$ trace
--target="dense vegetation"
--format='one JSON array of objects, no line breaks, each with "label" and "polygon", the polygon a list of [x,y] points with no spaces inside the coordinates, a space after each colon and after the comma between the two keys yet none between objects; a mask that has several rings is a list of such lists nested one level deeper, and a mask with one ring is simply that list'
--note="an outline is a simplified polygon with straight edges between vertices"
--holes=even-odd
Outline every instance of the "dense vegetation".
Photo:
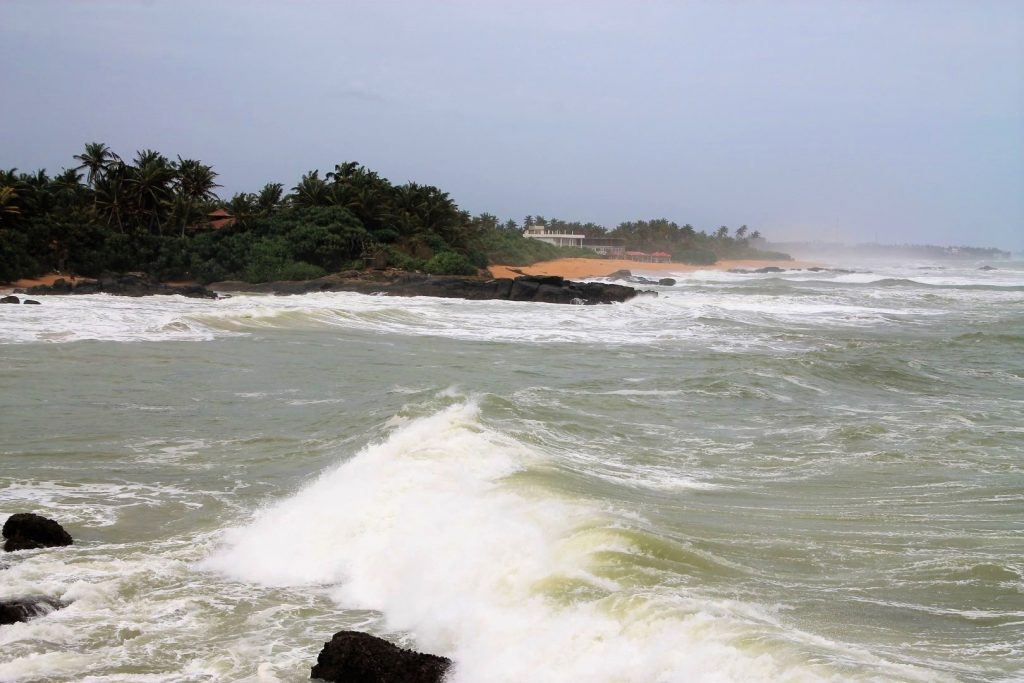
[{"label": "dense vegetation", "polygon": [[[142,150],[127,162],[102,143],[90,143],[74,158],[78,165],[51,177],[45,172],[0,171],[0,282],[55,271],[91,276],[110,271],[145,271],[164,279],[187,278],[206,282],[238,278],[253,282],[281,279],[306,279],[345,269],[391,267],[441,274],[471,274],[491,263],[522,265],[565,256],[597,257],[593,251],[560,248],[521,236],[524,227],[537,224],[591,236],[623,238],[628,249],[669,252],[676,260],[709,263],[721,257],[767,256],[748,245],[759,236],[741,227],[731,237],[725,227],[710,235],[664,220],[626,222],[609,231],[603,226],[527,217],[522,226],[485,213],[473,218],[437,187],[410,182],[398,186],[355,162],[341,163],[322,177],[317,169],[304,174],[288,193],[282,184],[269,183],[256,193],[240,193],[223,202],[216,195],[218,173],[199,160],[167,157],[153,150]],[[234,220],[214,230],[208,217],[215,209],[225,209]]]}]

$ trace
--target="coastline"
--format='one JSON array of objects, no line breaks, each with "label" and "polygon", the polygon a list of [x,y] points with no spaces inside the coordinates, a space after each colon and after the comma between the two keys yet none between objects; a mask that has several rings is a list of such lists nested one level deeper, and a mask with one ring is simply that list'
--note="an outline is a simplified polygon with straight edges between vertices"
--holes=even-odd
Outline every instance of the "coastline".
[{"label": "coastline", "polygon": [[530,266],[516,266],[492,265],[488,269],[495,278],[514,278],[520,275],[559,276],[568,279],[595,278],[606,277],[621,269],[629,270],[635,274],[640,273],[667,275],[674,273],[704,271],[710,270],[723,271],[734,269],[753,269],[772,266],[789,269],[816,267],[823,265],[817,262],[794,260],[787,261],[756,259],[721,260],[712,265],[699,265],[673,262],[665,263],[646,263],[622,259],[564,258],[550,261],[539,262]]},{"label": "coastline", "polygon": [[[818,262],[797,260],[785,261],[761,259],[744,259],[722,260],[710,265],[699,265],[673,262],[663,263],[646,263],[622,259],[564,258],[539,262],[529,266],[490,265],[488,269],[494,279],[505,278],[514,279],[520,275],[541,276],[558,276],[570,280],[607,277],[619,270],[628,270],[634,273],[664,276],[674,273],[704,271],[724,271],[734,269],[754,269],[773,266],[789,269],[816,267],[823,265]],[[49,273],[41,277],[20,279],[8,284],[0,284],[0,293],[7,293],[40,285],[51,286],[61,278],[72,284],[83,282],[95,282],[96,278],[57,273]],[[198,285],[193,281],[170,281],[163,284],[177,287]],[[252,287],[258,290],[260,286],[256,285]]]}]

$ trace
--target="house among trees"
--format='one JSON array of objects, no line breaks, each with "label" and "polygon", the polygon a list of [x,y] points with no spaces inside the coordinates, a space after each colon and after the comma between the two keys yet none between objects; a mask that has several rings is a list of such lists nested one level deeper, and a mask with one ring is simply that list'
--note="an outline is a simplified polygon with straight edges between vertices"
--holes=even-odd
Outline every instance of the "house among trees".
[{"label": "house among trees", "polygon": [[616,258],[621,258],[625,251],[625,240],[620,238],[602,237],[589,237],[583,234],[571,233],[556,229],[550,229],[544,224],[533,224],[528,226],[524,232],[525,237],[536,239],[560,247],[572,247],[589,249],[605,257]]},{"label": "house among trees", "polygon": [[584,245],[585,235],[567,233],[556,230],[549,230],[546,225],[535,224],[533,225],[528,225],[524,232],[524,236],[551,244],[560,247],[572,247],[583,248]]},{"label": "house among trees", "polygon": [[625,253],[625,240],[621,238],[601,237],[585,237],[583,244],[584,248],[590,249],[607,258],[622,258]]},{"label": "house among trees", "polygon": [[235,224],[236,218],[224,209],[220,208],[207,214],[208,222],[208,226],[213,229],[217,230],[228,227]]}]

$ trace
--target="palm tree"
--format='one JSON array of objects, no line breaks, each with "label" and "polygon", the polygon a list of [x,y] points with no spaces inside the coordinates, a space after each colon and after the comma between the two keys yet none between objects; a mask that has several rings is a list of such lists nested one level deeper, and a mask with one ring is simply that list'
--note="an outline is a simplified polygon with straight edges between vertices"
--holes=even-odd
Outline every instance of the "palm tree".
[{"label": "palm tree", "polygon": [[96,186],[94,192],[94,209],[97,215],[106,215],[108,226],[115,220],[121,233],[125,232],[123,221],[123,214],[125,210],[125,185],[124,174],[120,171],[106,175],[96,181]]},{"label": "palm tree", "polygon": [[172,185],[176,176],[176,170],[166,157],[152,150],[144,150],[137,153],[134,166],[128,166],[125,186],[132,201],[133,207],[139,218],[147,217],[150,232],[155,227],[157,232],[162,234],[161,216],[172,195]]},{"label": "palm tree", "polygon": [[84,153],[72,157],[83,163],[74,170],[88,170],[87,183],[90,187],[94,187],[95,182],[104,176],[112,163],[120,161],[120,159],[105,143],[86,143]]},{"label": "palm tree", "polygon": [[319,171],[315,170],[303,175],[298,184],[292,188],[292,194],[289,198],[294,205],[302,207],[328,206],[331,202],[331,195],[328,184],[319,177]]},{"label": "palm tree", "polygon": [[255,202],[261,216],[269,216],[277,209],[281,202],[283,191],[283,185],[279,183],[267,183],[256,196]]},{"label": "palm tree", "polygon": [[210,166],[193,159],[182,159],[179,155],[174,186],[180,199],[181,219],[181,236],[185,235],[185,228],[191,216],[193,207],[196,202],[208,201],[216,199],[213,189],[221,186],[214,181],[218,175]]},{"label": "palm tree", "polygon": [[0,226],[10,217],[18,215],[22,212],[17,204],[18,196],[14,187],[9,185],[0,185]]}]

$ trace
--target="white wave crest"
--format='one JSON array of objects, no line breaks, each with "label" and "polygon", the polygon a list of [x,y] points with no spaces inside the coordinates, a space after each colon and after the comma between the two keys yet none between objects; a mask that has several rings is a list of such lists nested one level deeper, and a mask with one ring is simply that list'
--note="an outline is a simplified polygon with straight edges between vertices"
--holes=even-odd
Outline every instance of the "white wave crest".
[{"label": "white wave crest", "polygon": [[757,607],[726,601],[712,601],[656,587],[632,590],[588,571],[592,557],[606,551],[627,552],[620,535],[595,532],[613,523],[597,507],[584,500],[560,498],[517,473],[543,464],[543,454],[480,424],[474,404],[460,404],[399,427],[385,442],[368,447],[287,499],[258,513],[249,525],[228,531],[224,543],[201,566],[242,580],[270,586],[329,586],[334,598],[344,607],[382,610],[389,628],[410,632],[422,649],[452,656],[457,665],[450,679],[457,683],[485,681],[684,681],[819,680],[833,678],[833,672],[789,647],[765,648],[744,646],[769,630],[784,631]]}]

